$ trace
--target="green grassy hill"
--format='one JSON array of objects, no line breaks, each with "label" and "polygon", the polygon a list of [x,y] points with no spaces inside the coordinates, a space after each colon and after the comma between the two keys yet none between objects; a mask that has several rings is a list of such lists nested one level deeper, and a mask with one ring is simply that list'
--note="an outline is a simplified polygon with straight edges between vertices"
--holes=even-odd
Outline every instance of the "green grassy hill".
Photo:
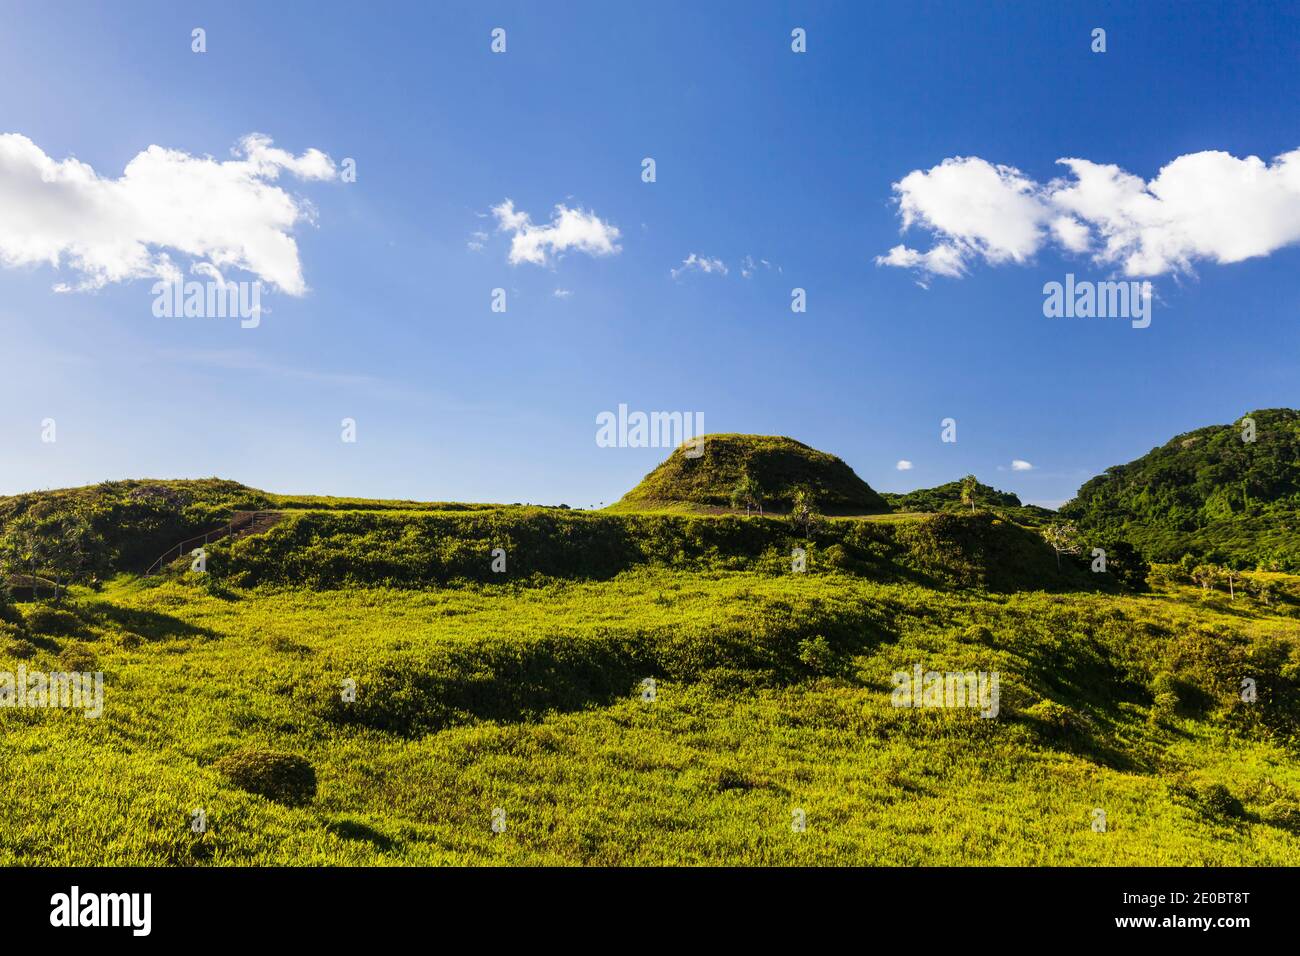
[{"label": "green grassy hill", "polygon": [[[1300,571],[1300,410],[1268,409],[1251,412],[1234,424],[1210,426],[1180,435],[1136,460],[1113,467],[1083,485],[1075,499],[1061,508],[1062,514],[1077,520],[1080,526],[1108,537],[1127,539],[1154,561],[1176,561],[1185,553],[1217,563],[1246,567],[1263,566]],[[1254,441],[1243,441],[1245,417],[1255,421]]]},{"label": "green grassy hill", "polygon": [[[0,708],[6,772],[0,776],[0,865],[524,864],[818,864],[1295,865],[1300,863],[1300,766],[1295,757],[1300,677],[1300,579],[1275,574],[1290,598],[1269,603],[1177,588],[1146,596],[936,589],[905,581],[879,583],[832,569],[799,574],[644,567],[604,580],[537,580],[418,589],[232,588],[196,574],[150,584],[123,577],[98,594],[80,591],[62,609],[35,603],[0,612],[0,670],[101,669],[106,678],[104,716],[92,721],[74,712]],[[915,669],[1000,674],[1000,711],[989,720],[968,709],[900,709],[891,700],[892,675]],[[291,757],[312,771],[316,795],[305,801],[230,774],[252,752]],[[1241,702],[1241,675],[1258,680],[1259,701]],[[196,807],[207,814],[204,833],[189,826]],[[508,829],[492,833],[493,811],[503,810]],[[1098,808],[1107,814],[1106,833],[1091,829]],[[806,831],[791,832],[794,811],[804,812]]]},{"label": "green grassy hill", "polygon": [[688,458],[685,447],[677,449],[612,508],[625,511],[711,509],[730,509],[732,491],[747,472],[758,486],[765,510],[787,512],[796,487],[807,486],[822,512],[835,515],[879,513],[889,510],[887,503],[840,459],[787,437],[730,434],[704,435],[702,455]]},{"label": "green grassy hill", "polygon": [[230,480],[214,478],[193,480],[159,480],[145,479],[110,481],[88,486],[0,497],[0,530],[19,517],[31,516],[40,521],[50,521],[71,513],[83,514],[103,543],[109,568],[116,570],[142,571],[166,550],[182,540],[206,533],[230,521],[236,510],[341,511],[364,510],[399,511],[466,511],[500,507],[495,505],[340,498],[310,495],[287,495],[267,493]]},{"label": "green grassy hill", "polygon": [[[895,513],[839,460],[787,439],[713,436],[714,459],[672,457],[612,511],[270,495],[233,482],[126,482],[0,499],[0,523],[84,512],[121,569],[136,570],[181,537],[210,529],[238,509],[283,512],[267,531],[210,545],[205,574],[181,562],[150,579],[121,572],[101,586],[76,586],[63,602],[0,600],[0,672],[101,671],[104,714],[0,706],[0,865],[718,864],[864,865],[1300,865],[1300,575],[1250,571],[1233,587],[1188,587],[1174,568],[1160,567],[1142,594],[1067,557],[1060,566],[1015,498],[982,485],[974,511],[954,506],[952,484],[894,498]],[[997,715],[959,706],[899,707],[892,688],[914,671],[999,677]],[[787,517],[728,514],[715,501],[748,468],[778,511],[795,484],[813,485],[826,511],[870,512],[798,526]],[[1241,521],[1266,521],[1288,499],[1281,492]],[[204,809],[207,830],[191,829],[195,808]]]}]

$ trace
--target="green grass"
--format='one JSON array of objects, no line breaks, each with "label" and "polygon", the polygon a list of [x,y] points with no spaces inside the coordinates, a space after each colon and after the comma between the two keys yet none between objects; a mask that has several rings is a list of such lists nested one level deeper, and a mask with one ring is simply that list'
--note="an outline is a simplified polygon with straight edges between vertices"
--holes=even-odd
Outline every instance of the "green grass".
[{"label": "green grass", "polygon": [[643,504],[657,511],[677,502],[716,508],[728,508],[736,483],[747,473],[756,483],[765,507],[777,511],[788,511],[796,488],[803,487],[811,494],[821,510],[833,514],[860,514],[889,511],[888,504],[840,459],[784,436],[714,434],[701,437],[702,446],[693,447],[690,458],[685,447],[679,448],[624,496],[620,505],[634,509]]},{"label": "green grass", "polygon": [[[0,640],[0,670],[52,668],[69,653],[92,654],[107,681],[105,716],[0,709],[0,864],[841,864],[1300,865],[1300,834],[1267,821],[1269,806],[1300,799],[1300,770],[1294,754],[1300,616],[1292,603],[1261,604],[1176,586],[1150,595],[947,590],[838,572],[802,574],[638,566],[612,577],[429,588],[241,589],[195,576],[157,584],[121,577],[101,593],[78,592],[72,620],[24,605],[30,631]],[[919,662],[935,670],[998,670],[1002,713],[989,721],[965,711],[900,709],[890,705],[890,674]],[[238,789],[216,767],[221,757],[250,748],[300,755],[316,768],[317,796],[308,806],[287,806]],[[1222,783],[1244,806],[1240,817],[1213,813],[1195,795]],[[1250,710],[1235,699],[1244,672],[1257,677],[1262,696]],[[1067,731],[1042,721],[1045,700],[1065,709]],[[355,705],[338,697],[345,678],[358,682]],[[191,812],[206,810],[207,833],[190,832]],[[1093,808],[1106,810],[1108,832],[1091,831]],[[639,696],[646,676],[657,680],[653,703]],[[807,831],[790,830],[795,808],[806,812]],[[506,811],[505,833],[490,829],[496,807]]]}]

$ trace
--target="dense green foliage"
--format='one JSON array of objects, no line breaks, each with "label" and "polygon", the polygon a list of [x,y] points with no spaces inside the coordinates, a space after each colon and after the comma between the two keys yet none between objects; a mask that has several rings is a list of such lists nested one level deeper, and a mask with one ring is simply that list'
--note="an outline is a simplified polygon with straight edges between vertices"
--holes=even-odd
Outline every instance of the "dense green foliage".
[{"label": "dense green foliage", "polygon": [[688,458],[686,445],[677,449],[623,498],[617,507],[630,511],[672,503],[685,503],[714,508],[732,507],[734,492],[747,474],[756,485],[765,510],[789,512],[796,488],[806,486],[819,508],[826,514],[869,514],[889,510],[884,500],[838,458],[789,438],[774,436],[720,434],[703,437],[700,457]]},{"label": "dense green foliage", "polygon": [[[1051,552],[1036,534],[984,512],[933,515],[893,523],[844,518],[804,526],[773,518],[655,514],[602,514],[523,508],[461,513],[301,513],[260,535],[209,547],[208,569],[213,579],[242,587],[261,585],[332,587],[356,585],[422,586],[469,581],[494,582],[522,580],[535,576],[605,579],[644,564],[698,570],[751,570],[774,575],[789,571],[793,547],[804,547],[810,569],[833,568],[878,580],[910,580],[935,586],[964,586],[1006,590],[1105,586],[1106,581],[1068,564],[1059,572]],[[492,570],[493,550],[504,549],[505,573]]]},{"label": "dense green foliage", "polygon": [[[1210,426],[1180,435],[1133,462],[1109,468],[1106,473],[1083,484],[1076,498],[1060,510],[1077,521],[1081,528],[1100,536],[1126,539],[1152,560],[1170,562],[1188,554],[1219,564],[1300,570],[1300,412],[1288,408],[1253,411],[1233,425]],[[1254,436],[1248,436],[1246,418],[1254,421]]]},{"label": "dense green foliage", "polygon": [[[909,512],[937,512],[962,508],[962,481],[958,480],[927,489],[920,489],[905,493],[881,493],[886,502],[895,510]],[[976,482],[973,496],[977,506],[994,507],[1023,507],[1020,499],[1013,493],[999,491],[991,486]]]}]

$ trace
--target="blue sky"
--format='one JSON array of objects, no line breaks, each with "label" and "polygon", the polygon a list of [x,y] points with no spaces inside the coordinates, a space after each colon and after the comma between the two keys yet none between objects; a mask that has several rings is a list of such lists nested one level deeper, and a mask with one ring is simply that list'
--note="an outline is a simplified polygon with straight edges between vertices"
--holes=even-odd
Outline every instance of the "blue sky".
[{"label": "blue sky", "polygon": [[[1293,244],[1288,172],[1274,167],[1282,201],[1251,205],[1225,229],[1198,219],[1198,196],[1220,189],[1215,167],[1193,184],[1160,241],[1202,230],[1201,251],[1149,274],[1044,239],[1017,262],[970,230],[945,229],[928,192],[913,197],[933,217],[904,231],[895,183],[957,157],[975,157],[1041,185],[1064,175],[1063,156],[1114,165],[1148,183],[1176,158],[1213,151],[1271,162],[1300,146],[1300,6],[1242,9],[1196,4],[653,4],[211,4],[49,5],[13,4],[0,35],[0,133],[20,134],[58,165],[73,157],[110,182],[151,145],[220,163],[252,132],[301,160],[311,150],[356,163],[356,181],[296,175],[287,164],[269,181],[308,216],[283,231],[295,241],[302,289],[268,288],[257,329],[232,320],[155,318],[150,276],[86,283],[68,248],[53,264],[14,259],[29,240],[0,207],[0,329],[0,494],[128,477],[227,477],[278,492],[589,505],[613,501],[665,456],[666,450],[596,447],[596,414],[618,408],[703,412],[706,431],[786,434],[840,456],[879,491],[929,486],[970,473],[1033,502],[1059,504],[1091,476],[1196,426],[1233,421],[1251,408],[1296,406],[1300,366],[1300,248]],[[1120,320],[1045,318],[1042,287],[1072,272],[1081,278],[1149,278],[1156,292],[1150,328]],[[508,198],[542,228],[560,203],[618,231],[615,253],[551,249],[542,262],[510,262],[511,238],[492,211]],[[946,241],[966,250],[959,277],[877,264],[899,243],[922,252]],[[244,211],[199,190],[178,218],[238,231]],[[1275,237],[1266,251],[1232,261],[1237,231]],[[150,245],[188,275],[204,254]],[[728,268],[671,275],[692,252]],[[940,442],[940,420],[957,419],[958,442]],[[356,419],[358,441],[340,442],[341,419]],[[792,28],[807,30],[807,53],[791,52]],[[273,275],[222,265],[227,280]],[[790,311],[793,287],[806,289],[807,312]],[[507,290],[507,312],[490,311],[492,289]],[[192,28],[206,30],[207,53],[191,52]],[[493,28],[506,29],[506,53],[490,52]],[[1090,51],[1093,28],[1106,29],[1106,53]],[[655,158],[657,181],[641,182],[642,158]],[[57,422],[57,442],[40,441],[45,418]],[[5,202],[37,202],[26,186]]]}]

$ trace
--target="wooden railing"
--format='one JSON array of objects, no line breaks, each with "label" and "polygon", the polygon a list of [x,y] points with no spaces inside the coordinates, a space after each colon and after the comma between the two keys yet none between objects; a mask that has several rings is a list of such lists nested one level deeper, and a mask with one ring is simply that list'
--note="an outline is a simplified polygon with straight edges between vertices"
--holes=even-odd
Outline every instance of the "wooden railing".
[{"label": "wooden railing", "polygon": [[266,530],[281,520],[283,513],[276,511],[234,511],[230,522],[226,525],[204,534],[182,541],[170,548],[155,561],[145,573],[146,576],[152,576],[159,573],[169,564],[192,552],[193,549],[229,537],[238,537]]}]

